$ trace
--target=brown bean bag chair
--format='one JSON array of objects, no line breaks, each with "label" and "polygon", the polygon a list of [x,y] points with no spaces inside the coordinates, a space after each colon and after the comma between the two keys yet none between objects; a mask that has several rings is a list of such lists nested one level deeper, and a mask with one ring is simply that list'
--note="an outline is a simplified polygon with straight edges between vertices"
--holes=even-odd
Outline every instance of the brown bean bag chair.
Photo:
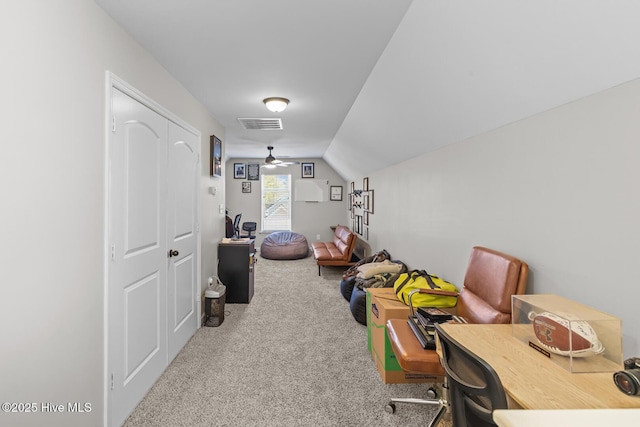
[{"label": "brown bean bag chair", "polygon": [[306,258],[309,254],[309,247],[305,236],[297,233],[286,231],[270,233],[263,241],[260,248],[260,255],[264,258],[278,260],[290,260]]}]

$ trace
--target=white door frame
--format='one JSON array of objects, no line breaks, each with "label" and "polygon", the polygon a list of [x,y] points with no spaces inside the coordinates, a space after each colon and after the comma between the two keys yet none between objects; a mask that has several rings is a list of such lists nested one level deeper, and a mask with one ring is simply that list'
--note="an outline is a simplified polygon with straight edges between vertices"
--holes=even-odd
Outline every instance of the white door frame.
[{"label": "white door frame", "polygon": [[[109,234],[110,180],[110,137],[112,126],[111,120],[112,102],[112,88],[116,88],[167,119],[197,135],[198,141],[199,174],[201,171],[201,132],[181,119],[111,72],[106,70],[105,78],[104,145],[103,155],[105,159],[103,192],[105,196],[103,210],[103,269],[104,273],[103,282],[103,326],[104,343],[103,353],[104,357],[103,374],[104,381],[103,388],[104,392],[103,403],[103,425],[108,427],[110,410],[109,405],[109,393],[111,385],[108,352],[109,344],[108,340],[109,334],[109,301],[108,297],[109,291],[109,264],[111,259],[109,246],[110,238]],[[197,220],[196,231],[197,235],[196,283],[201,285],[201,211],[200,188],[196,190],[197,198]],[[196,328],[200,328],[201,310],[201,304],[200,289],[196,289],[196,303],[197,314],[196,318],[197,324]]]}]

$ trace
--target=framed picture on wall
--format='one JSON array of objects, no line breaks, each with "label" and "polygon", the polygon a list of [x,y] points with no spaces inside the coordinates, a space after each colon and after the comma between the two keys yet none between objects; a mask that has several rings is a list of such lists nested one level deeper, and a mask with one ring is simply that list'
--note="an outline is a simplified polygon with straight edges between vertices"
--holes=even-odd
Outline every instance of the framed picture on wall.
[{"label": "framed picture on wall", "polygon": [[251,193],[251,182],[247,181],[246,182],[242,182],[242,193]]},{"label": "framed picture on wall", "polygon": [[247,168],[248,180],[259,180],[260,163],[248,163]]},{"label": "framed picture on wall", "polygon": [[342,201],[343,197],[343,187],[341,186],[330,186],[330,200],[333,201]]},{"label": "framed picture on wall", "polygon": [[234,163],[234,179],[246,179],[246,165],[243,163]]},{"label": "framed picture on wall", "polygon": [[210,135],[210,151],[211,155],[210,162],[210,176],[221,177],[222,175],[222,157],[221,153],[222,151],[221,144],[222,144],[221,140],[214,135]]},{"label": "framed picture on wall", "polygon": [[302,172],[302,178],[314,178],[314,163],[303,163],[301,164]]}]

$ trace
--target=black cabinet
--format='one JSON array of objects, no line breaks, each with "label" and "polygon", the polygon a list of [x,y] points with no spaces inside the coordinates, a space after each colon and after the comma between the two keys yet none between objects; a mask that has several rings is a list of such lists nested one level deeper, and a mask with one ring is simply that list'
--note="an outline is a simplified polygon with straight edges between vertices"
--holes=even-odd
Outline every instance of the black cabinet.
[{"label": "black cabinet", "polygon": [[249,303],[254,293],[254,273],[255,253],[253,239],[249,242],[245,243],[220,243],[218,250],[218,275],[220,279],[226,286],[226,303]]}]

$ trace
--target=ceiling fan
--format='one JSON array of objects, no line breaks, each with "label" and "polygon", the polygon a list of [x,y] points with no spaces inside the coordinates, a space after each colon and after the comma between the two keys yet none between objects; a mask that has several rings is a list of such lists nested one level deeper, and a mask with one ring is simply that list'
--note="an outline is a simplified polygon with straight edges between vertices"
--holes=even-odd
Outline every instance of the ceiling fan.
[{"label": "ceiling fan", "polygon": [[272,146],[268,146],[269,155],[265,159],[264,164],[261,166],[265,168],[286,167],[292,165],[299,164],[299,162],[291,161],[284,162],[280,160],[278,160],[273,156],[271,152],[274,147]]}]

